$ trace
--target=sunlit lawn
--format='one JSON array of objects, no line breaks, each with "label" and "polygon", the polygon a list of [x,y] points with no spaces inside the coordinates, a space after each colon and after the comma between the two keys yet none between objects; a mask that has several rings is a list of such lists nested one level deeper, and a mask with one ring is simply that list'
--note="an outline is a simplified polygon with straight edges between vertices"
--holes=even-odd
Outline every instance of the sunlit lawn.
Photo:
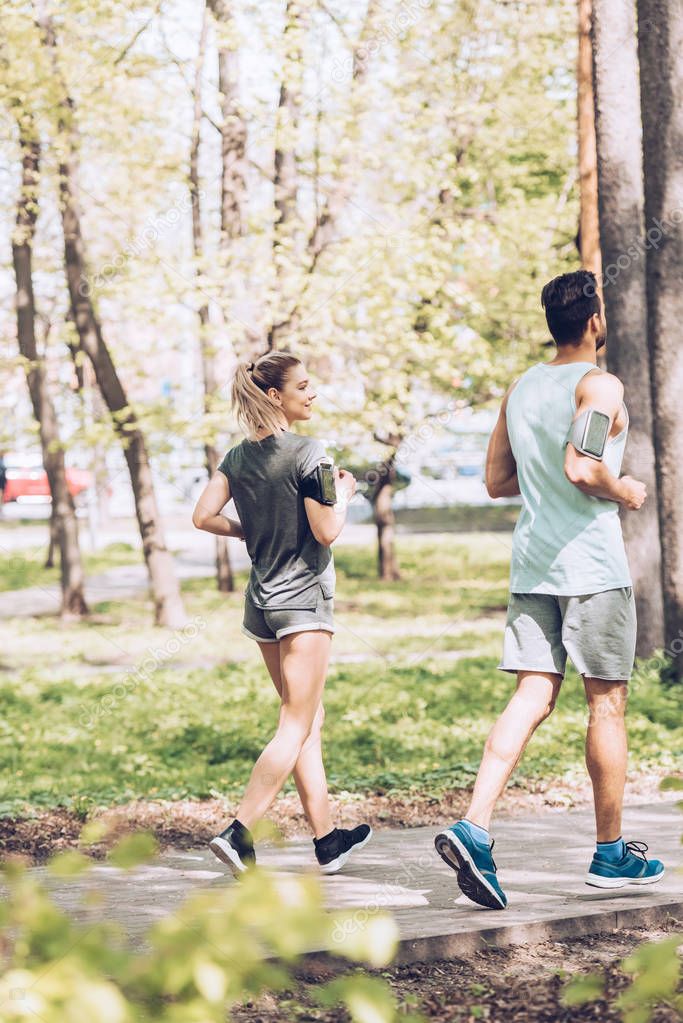
[{"label": "sunlit lawn", "polygon": [[[35,586],[52,586],[59,584],[59,556],[57,551],[55,558],[55,567],[46,568],[47,547],[43,544],[29,550],[25,549],[4,557],[0,574],[0,592]],[[117,542],[108,545],[95,553],[84,554],[84,571],[90,575],[123,565],[137,563],[141,557],[131,543]]]},{"label": "sunlit lawn", "polygon": [[[192,626],[184,633],[152,628],[150,602],[140,599],[99,606],[89,623],[61,626],[52,619],[6,621],[1,624],[0,813],[18,812],[34,806],[107,804],[137,798],[183,798],[235,792],[245,781],[252,762],[270,735],[277,717],[277,701],[255,645],[240,633],[243,577],[235,594],[218,595],[211,580],[192,580],[183,589]],[[486,734],[514,684],[512,677],[498,670],[509,557],[509,534],[466,534],[445,539],[403,536],[398,540],[403,580],[385,585],[376,581],[374,550],[352,547],[334,549],[338,576],[336,633],[326,696],[326,752],[331,788],[336,791],[438,790],[471,783]],[[629,706],[631,766],[678,767],[674,751],[683,749],[683,717],[680,697],[661,687],[652,670],[638,673]],[[584,711],[581,679],[569,673],[556,713],[543,725],[520,765],[516,783],[577,770],[583,762]]]}]

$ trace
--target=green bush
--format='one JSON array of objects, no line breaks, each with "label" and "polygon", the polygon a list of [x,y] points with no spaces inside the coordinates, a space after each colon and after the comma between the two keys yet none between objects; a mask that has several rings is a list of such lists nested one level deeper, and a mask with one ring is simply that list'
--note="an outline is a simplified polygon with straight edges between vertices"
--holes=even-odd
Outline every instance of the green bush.
[{"label": "green bush", "polygon": [[[53,1023],[224,1023],[232,1008],[267,991],[290,990],[296,986],[291,969],[305,952],[320,949],[342,959],[382,968],[392,959],[398,938],[392,918],[376,913],[361,921],[356,912],[328,914],[323,907],[319,884],[313,876],[280,878],[258,868],[220,889],[192,895],[178,911],[156,923],[145,936],[143,954],[129,951],[122,932],[106,922],[85,926],[74,922],[55,905],[45,889],[19,861],[8,861],[3,868],[8,895],[0,909],[0,931],[5,965],[0,981],[0,1022],[5,1023],[30,1019]],[[383,980],[352,973],[319,988],[321,1003],[344,1005],[356,1023],[393,1023],[399,1019],[395,1000]],[[156,852],[152,836],[137,834],[124,838],[109,856],[114,865],[130,870]],[[49,871],[65,879],[88,871],[91,861],[76,851],[53,858]],[[101,837],[97,825],[89,825],[83,832],[92,842]],[[401,1014],[401,1020],[420,1019]]]}]

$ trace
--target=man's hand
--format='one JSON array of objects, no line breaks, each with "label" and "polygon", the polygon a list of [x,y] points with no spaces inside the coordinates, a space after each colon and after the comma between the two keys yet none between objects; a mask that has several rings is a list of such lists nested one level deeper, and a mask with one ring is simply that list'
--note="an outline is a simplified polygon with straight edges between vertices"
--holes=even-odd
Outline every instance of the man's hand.
[{"label": "man's hand", "polygon": [[647,496],[646,485],[643,483],[629,476],[622,476],[619,481],[623,490],[623,495],[622,502],[629,510],[637,510],[641,508]]}]

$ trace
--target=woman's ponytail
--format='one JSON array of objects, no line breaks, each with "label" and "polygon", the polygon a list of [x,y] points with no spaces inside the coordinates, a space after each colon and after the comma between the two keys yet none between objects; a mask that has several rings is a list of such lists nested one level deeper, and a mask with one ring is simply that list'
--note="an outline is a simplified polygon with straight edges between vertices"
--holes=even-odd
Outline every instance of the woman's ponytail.
[{"label": "woman's ponytail", "polygon": [[277,434],[283,429],[283,415],[276,403],[266,393],[271,387],[282,391],[289,371],[295,366],[301,364],[301,360],[289,353],[277,351],[267,353],[253,362],[239,362],[235,370],[232,386],[232,406],[238,422],[250,439],[256,439],[259,430]]}]

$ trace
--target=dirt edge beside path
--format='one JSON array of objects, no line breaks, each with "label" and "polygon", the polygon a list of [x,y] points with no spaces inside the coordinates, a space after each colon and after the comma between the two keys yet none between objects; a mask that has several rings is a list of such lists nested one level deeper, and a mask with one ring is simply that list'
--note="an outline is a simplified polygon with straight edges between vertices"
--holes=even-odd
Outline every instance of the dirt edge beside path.
[{"label": "dirt edge beside path", "polygon": [[[221,799],[204,800],[156,801],[141,800],[92,811],[87,821],[97,820],[106,825],[107,838],[89,851],[100,859],[121,834],[137,830],[149,830],[154,834],[161,848],[187,849],[203,845],[231,820],[237,803]],[[443,826],[463,815],[468,805],[471,789],[461,789],[437,795],[428,793],[345,793],[331,797],[334,815],[339,824],[348,827],[364,822],[381,829],[426,826]],[[53,854],[77,847],[80,834],[85,822],[84,816],[65,807],[49,810],[37,810],[22,817],[0,819],[0,858],[9,854],[21,854],[36,863],[43,862]],[[569,782],[565,779],[553,779],[508,789],[499,803],[498,816],[505,817],[579,809],[592,805],[590,783]],[[278,798],[267,817],[286,838],[311,836],[296,793]],[[672,801],[676,795],[659,790],[663,774],[653,772],[634,775],[627,784],[626,803]]]}]

